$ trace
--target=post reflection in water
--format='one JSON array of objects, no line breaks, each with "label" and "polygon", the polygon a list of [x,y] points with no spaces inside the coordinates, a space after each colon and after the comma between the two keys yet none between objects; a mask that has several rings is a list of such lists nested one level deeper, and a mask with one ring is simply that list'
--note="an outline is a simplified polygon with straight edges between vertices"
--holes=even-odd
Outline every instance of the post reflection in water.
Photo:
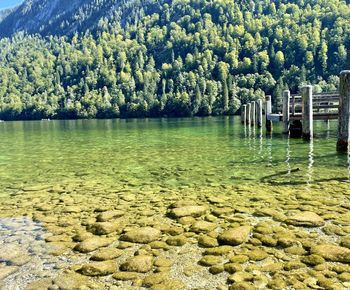
[{"label": "post reflection in water", "polygon": [[290,136],[287,137],[286,155],[286,159],[285,161],[287,165],[288,176],[290,177],[291,172],[291,168],[290,161],[291,157],[290,142]]},{"label": "post reflection in water", "polygon": [[262,128],[260,128],[259,131],[259,138],[258,136],[259,140],[259,153],[258,151],[259,157],[261,157],[263,148],[263,141]]},{"label": "post reflection in water", "polygon": [[308,161],[307,174],[307,181],[308,189],[309,189],[313,180],[313,173],[314,155],[314,150],[313,139],[311,138],[309,145]]},{"label": "post reflection in water", "polygon": [[347,157],[347,165],[348,177],[348,181],[350,181],[350,152],[348,152]]},{"label": "post reflection in water", "polygon": [[268,162],[268,166],[272,166],[272,134],[269,134],[266,139],[267,141],[267,148]]}]

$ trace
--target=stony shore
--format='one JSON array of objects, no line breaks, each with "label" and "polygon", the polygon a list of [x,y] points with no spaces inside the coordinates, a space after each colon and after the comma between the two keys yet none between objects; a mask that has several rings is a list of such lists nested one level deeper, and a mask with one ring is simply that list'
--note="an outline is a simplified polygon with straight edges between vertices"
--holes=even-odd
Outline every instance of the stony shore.
[{"label": "stony shore", "polygon": [[[11,198],[1,195],[0,216],[4,218],[24,217],[41,229],[27,228],[34,238],[18,243],[18,232],[3,238],[2,247],[16,246],[16,250],[0,251],[0,285],[5,289],[39,290],[44,289],[153,289],[157,290],[204,289],[232,290],[239,289],[350,289],[350,192],[348,183],[342,182],[315,185],[308,188],[304,186],[289,186],[249,185],[224,186],[216,185],[192,188],[187,186],[170,189],[146,183],[138,187],[130,183],[118,189],[94,182],[71,185],[52,185],[25,187],[13,190]],[[27,266],[33,263],[45,265],[34,272]],[[29,249],[29,245],[41,240],[37,247],[45,250]],[[26,279],[19,279],[27,272]]]}]

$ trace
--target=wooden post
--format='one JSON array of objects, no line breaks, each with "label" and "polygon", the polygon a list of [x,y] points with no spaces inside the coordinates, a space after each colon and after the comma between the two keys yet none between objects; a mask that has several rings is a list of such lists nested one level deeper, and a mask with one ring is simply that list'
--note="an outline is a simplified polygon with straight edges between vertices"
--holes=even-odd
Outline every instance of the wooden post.
[{"label": "wooden post", "polygon": [[252,101],[251,104],[251,126],[254,126],[255,125],[256,115],[256,105],[255,101]]},{"label": "wooden post", "polygon": [[262,126],[262,101],[260,98],[256,103],[256,122],[258,127],[261,128]]},{"label": "wooden post", "polygon": [[350,134],[350,70],[340,72],[339,98],[339,102],[338,123],[338,130],[337,151],[340,152],[348,152],[349,148]]},{"label": "wooden post", "polygon": [[248,103],[247,106],[247,114],[246,125],[248,125],[248,127],[251,123],[251,103]]},{"label": "wooden post", "polygon": [[289,132],[290,114],[290,92],[289,90],[285,90],[283,93],[283,123],[284,127],[283,129],[283,133],[288,134]]},{"label": "wooden post", "polygon": [[266,131],[268,132],[272,132],[272,122],[268,117],[272,112],[272,102],[271,95],[267,95],[265,98],[266,102],[265,114],[266,122],[265,127],[266,125]]},{"label": "wooden post", "polygon": [[292,116],[296,115],[295,114],[295,97],[293,94],[292,99],[292,104],[291,102],[292,110]]},{"label": "wooden post", "polygon": [[246,122],[247,115],[246,117],[247,111],[247,106],[245,103],[243,106],[242,104],[241,111],[241,123],[243,124],[247,123]]},{"label": "wooden post", "polygon": [[272,104],[271,95],[267,95],[266,98],[266,106],[265,110],[266,126],[266,131],[268,132],[272,132],[272,121],[268,119],[268,117],[272,112]]},{"label": "wooden post", "polygon": [[310,140],[313,136],[313,113],[312,92],[312,88],[311,84],[306,86],[302,87],[301,91],[302,93],[302,137],[306,140]]}]

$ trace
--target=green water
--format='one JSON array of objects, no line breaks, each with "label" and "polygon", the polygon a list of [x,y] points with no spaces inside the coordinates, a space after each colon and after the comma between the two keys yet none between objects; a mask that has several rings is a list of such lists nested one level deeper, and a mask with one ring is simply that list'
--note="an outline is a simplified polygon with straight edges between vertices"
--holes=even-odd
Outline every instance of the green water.
[{"label": "green water", "polygon": [[181,186],[203,186],[248,183],[282,184],[288,186],[295,184],[303,184],[307,186],[334,179],[347,180],[350,174],[348,157],[335,152],[336,122],[316,122],[315,127],[316,136],[311,144],[300,139],[290,139],[282,135],[280,125],[275,123],[273,135],[266,135],[264,130],[253,128],[245,128],[236,117],[219,117],[214,118],[162,119],[130,120],[99,120],[8,122],[0,123],[0,189],[3,194],[28,186],[59,184],[70,184],[87,180],[108,186],[127,184],[135,186],[147,185],[174,188]]},{"label": "green water", "polygon": [[[162,230],[161,241],[180,239],[185,243],[166,249],[148,253],[167,256],[173,264],[169,275],[184,284],[186,289],[194,289],[191,285],[204,289],[214,289],[218,286],[227,284],[229,273],[210,274],[207,267],[197,266],[205,251],[199,244],[203,233],[194,232],[190,226],[196,219],[190,216],[177,219],[168,214],[174,203],[194,204],[206,209],[197,220],[210,222],[216,230],[207,234],[216,238],[219,233],[229,228],[248,225],[252,232],[250,240],[231,250],[238,255],[249,255],[253,248],[266,251],[266,260],[257,262],[252,258],[244,266],[244,271],[263,270],[256,278],[256,289],[265,289],[266,284],[275,280],[275,276],[264,276],[264,265],[276,264],[280,266],[276,275],[282,275],[291,289],[300,289],[296,276],[305,281],[310,268],[283,270],[288,261],[300,261],[306,252],[302,247],[281,248],[275,244],[282,238],[291,239],[293,244],[305,245],[306,250],[316,243],[341,244],[341,238],[350,234],[349,191],[349,157],[335,152],[337,122],[315,122],[315,137],[312,142],[305,142],[300,139],[290,139],[281,133],[281,124],[274,124],[274,134],[266,135],[265,130],[243,127],[236,116],[212,118],[125,120],[101,120],[10,122],[0,123],[0,248],[5,249],[0,255],[0,273],[6,259],[2,255],[15,247],[19,257],[30,257],[31,261],[4,280],[4,290],[21,289],[31,281],[58,285],[63,281],[71,284],[74,279],[79,284],[98,283],[94,289],[110,289],[116,282],[111,276],[81,281],[82,276],[70,276],[80,269],[82,263],[89,263],[92,252],[80,253],[76,236],[101,240],[99,233],[93,232],[93,226],[118,225],[118,232],[104,232],[113,242],[108,246],[124,248],[121,239],[124,232],[147,225]],[[299,225],[291,226],[288,219],[296,214],[310,216],[322,221],[311,229]],[[122,256],[116,259],[117,265],[134,256],[143,245],[136,244],[130,249],[123,250]],[[98,221],[99,212],[115,211],[122,212],[121,217],[110,218],[106,224]],[[334,289],[350,289],[336,277],[330,279]],[[127,288],[133,283],[118,281],[119,289],[142,289],[137,287]],[[184,275],[186,267],[200,267],[192,276]],[[170,237],[166,227],[179,229],[178,236]],[[151,248],[149,243],[141,252]],[[323,263],[328,267],[333,267],[331,263]]]}]

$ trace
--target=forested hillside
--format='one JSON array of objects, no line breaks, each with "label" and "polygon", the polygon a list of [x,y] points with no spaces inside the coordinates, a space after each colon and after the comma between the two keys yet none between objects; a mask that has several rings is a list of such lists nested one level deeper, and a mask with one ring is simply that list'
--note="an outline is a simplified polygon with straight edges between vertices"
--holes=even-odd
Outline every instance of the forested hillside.
[{"label": "forested hillside", "polygon": [[[90,4],[70,13],[68,18],[51,15],[41,27],[27,30],[35,34],[18,33],[9,38],[0,38],[0,119],[83,118],[166,116],[179,116],[233,114],[241,103],[263,97],[265,93],[273,95],[275,105],[279,102],[282,90],[288,85],[292,91],[297,91],[299,86],[307,81],[315,84],[318,91],[333,91],[337,89],[338,75],[341,69],[350,68],[350,7],[345,1],[333,0],[266,1],[190,0],[150,0],[118,1],[93,0]],[[33,5],[48,5],[48,0],[35,0]],[[81,18],[73,18],[79,11]],[[11,13],[3,22],[11,20]],[[68,19],[76,19],[73,24]],[[79,33],[71,34],[75,29]]]}]

